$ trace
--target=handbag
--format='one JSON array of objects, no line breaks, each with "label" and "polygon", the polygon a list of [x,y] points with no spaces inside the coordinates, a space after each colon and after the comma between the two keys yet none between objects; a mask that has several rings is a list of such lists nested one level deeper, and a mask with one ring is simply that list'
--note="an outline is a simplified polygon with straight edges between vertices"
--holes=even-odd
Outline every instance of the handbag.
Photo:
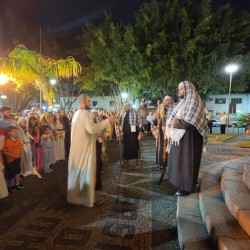
[{"label": "handbag", "polygon": [[152,124],[151,127],[151,132],[152,134],[155,138],[156,140],[158,137],[158,127]]}]

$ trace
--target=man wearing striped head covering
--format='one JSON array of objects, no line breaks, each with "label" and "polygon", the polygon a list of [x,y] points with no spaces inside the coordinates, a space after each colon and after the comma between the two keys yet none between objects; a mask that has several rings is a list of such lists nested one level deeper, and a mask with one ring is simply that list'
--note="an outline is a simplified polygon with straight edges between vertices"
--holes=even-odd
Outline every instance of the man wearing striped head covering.
[{"label": "man wearing striped head covering", "polygon": [[131,107],[130,103],[125,103],[124,108],[125,114],[121,117],[122,119],[122,123],[121,121],[122,126],[123,136],[123,157],[125,161],[122,166],[130,166],[130,160],[135,159],[136,159],[136,166],[133,168],[137,170],[141,168],[140,159],[140,155],[139,142],[138,137],[139,133],[143,133],[143,130],[141,122],[139,120],[138,114],[136,110],[135,109]]},{"label": "man wearing striped head covering", "polygon": [[[204,152],[206,152],[207,137],[208,131],[205,108],[198,93],[192,83],[188,81],[184,81],[179,84],[178,93],[179,98],[182,99],[174,109],[167,123],[168,129],[175,133],[179,132],[178,130],[182,129],[184,135],[177,141],[172,141],[170,144],[170,149],[168,157],[168,178],[170,182],[180,189],[175,193],[179,196],[186,195],[196,190],[195,189],[199,171],[202,152],[204,146]],[[176,129],[171,130],[172,127]],[[171,138],[169,138],[170,142]]]}]

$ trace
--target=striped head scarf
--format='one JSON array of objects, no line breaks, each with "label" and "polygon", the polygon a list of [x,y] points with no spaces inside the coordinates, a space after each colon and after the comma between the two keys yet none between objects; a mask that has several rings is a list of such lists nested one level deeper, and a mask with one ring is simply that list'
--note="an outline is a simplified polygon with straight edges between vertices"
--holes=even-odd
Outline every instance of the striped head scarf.
[{"label": "striped head scarf", "polygon": [[176,107],[177,111],[181,106],[180,114],[180,118],[189,123],[195,126],[198,131],[203,137],[203,142],[205,146],[207,143],[208,126],[207,125],[206,113],[205,108],[198,93],[197,92],[194,86],[191,82],[187,81],[183,81],[178,85],[182,85],[184,88],[184,100],[181,101]]}]

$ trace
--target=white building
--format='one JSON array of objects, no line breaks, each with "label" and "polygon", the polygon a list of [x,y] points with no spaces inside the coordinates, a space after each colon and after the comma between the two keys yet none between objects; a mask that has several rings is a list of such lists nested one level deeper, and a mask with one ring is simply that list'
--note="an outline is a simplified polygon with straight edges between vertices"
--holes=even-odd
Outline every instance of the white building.
[{"label": "white building", "polygon": [[[110,111],[115,111],[117,108],[117,104],[115,98],[111,96],[92,96],[91,99],[91,109],[96,109]],[[73,109],[77,109],[79,108],[78,101],[77,99],[73,104],[71,108],[73,111]],[[136,107],[139,107],[139,102],[137,99],[135,102]],[[61,103],[63,103],[63,99],[60,99]],[[124,104],[127,100],[122,100]]]},{"label": "white building", "polygon": [[[238,117],[243,114],[247,114],[250,113],[250,94],[248,93],[244,93],[242,94],[231,94],[230,116],[230,118],[234,118]],[[219,94],[215,95],[211,95],[206,102],[206,107],[208,111],[214,113],[212,114],[217,115],[223,112],[224,112],[228,113],[229,107],[229,95],[227,94]]]}]

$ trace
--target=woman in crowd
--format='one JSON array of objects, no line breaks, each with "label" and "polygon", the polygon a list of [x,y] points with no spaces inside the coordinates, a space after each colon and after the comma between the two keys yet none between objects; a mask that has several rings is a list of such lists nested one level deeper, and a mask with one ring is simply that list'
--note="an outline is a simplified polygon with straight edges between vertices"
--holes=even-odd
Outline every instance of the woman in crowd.
[{"label": "woman in crowd", "polygon": [[43,125],[41,128],[41,137],[40,142],[42,150],[43,161],[43,165],[44,173],[49,173],[53,172],[53,169],[50,168],[51,162],[52,145],[52,141],[54,137],[53,133],[49,125]]},{"label": "woman in crowd", "polygon": [[[49,127],[54,135],[55,128],[54,119],[54,118],[53,114],[50,112],[44,112],[42,116],[41,117],[40,124],[40,128],[45,125],[49,126]],[[54,136],[51,136],[51,163],[53,166],[56,162],[56,144]]]},{"label": "woman in crowd", "polygon": [[[36,127],[38,126],[38,122],[36,117],[34,116],[30,116],[28,119],[28,126],[27,130],[32,137],[34,138],[35,133],[36,135],[35,128]],[[32,159],[33,168],[34,167],[36,166],[36,148],[34,143],[31,139],[30,143],[31,142]]]},{"label": "woman in crowd", "polygon": [[35,156],[36,160],[35,164],[36,168],[36,169],[39,173],[43,172],[43,158],[41,145],[40,141],[41,137],[40,132],[40,128],[37,124],[34,128],[33,139],[34,137],[34,145],[36,157]]},{"label": "woman in crowd", "polygon": [[65,133],[64,124],[62,119],[60,115],[60,112],[56,112],[55,115],[55,120],[54,125],[55,123],[54,129],[55,127],[55,134],[56,152],[56,159],[57,161],[61,160],[65,160],[65,142],[64,144],[65,137]]}]

